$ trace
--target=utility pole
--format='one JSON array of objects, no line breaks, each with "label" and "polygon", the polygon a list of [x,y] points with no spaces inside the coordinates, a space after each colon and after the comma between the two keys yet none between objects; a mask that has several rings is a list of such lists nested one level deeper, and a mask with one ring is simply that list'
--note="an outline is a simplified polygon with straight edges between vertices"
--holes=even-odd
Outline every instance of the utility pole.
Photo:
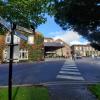
[{"label": "utility pole", "polygon": [[8,85],[8,100],[12,100],[12,71],[13,63],[13,59],[14,45],[14,33],[16,28],[16,24],[14,23],[12,23],[11,32],[10,34],[11,36],[10,49],[10,53],[9,66],[9,72]]}]

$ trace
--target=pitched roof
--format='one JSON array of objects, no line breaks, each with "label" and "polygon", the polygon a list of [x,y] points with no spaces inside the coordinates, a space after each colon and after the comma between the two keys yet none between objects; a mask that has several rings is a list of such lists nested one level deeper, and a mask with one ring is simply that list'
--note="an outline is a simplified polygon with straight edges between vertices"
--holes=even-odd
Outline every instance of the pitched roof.
[{"label": "pitched roof", "polygon": [[61,39],[54,40],[57,42],[61,42],[65,45],[69,46],[70,47],[66,42]]}]

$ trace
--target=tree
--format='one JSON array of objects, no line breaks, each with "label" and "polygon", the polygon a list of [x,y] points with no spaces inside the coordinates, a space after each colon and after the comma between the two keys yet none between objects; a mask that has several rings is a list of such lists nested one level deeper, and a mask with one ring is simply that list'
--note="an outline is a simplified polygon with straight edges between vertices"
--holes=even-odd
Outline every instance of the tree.
[{"label": "tree", "polygon": [[41,24],[45,22],[46,20],[45,16],[44,16],[47,11],[47,9],[49,6],[48,2],[51,0],[0,0],[0,16],[8,21],[12,22],[16,22],[16,24],[24,27],[29,28],[31,24],[35,26],[36,27]]},{"label": "tree", "polygon": [[58,23],[64,30],[69,29],[73,29],[73,30],[78,32],[79,34],[83,36],[90,41],[92,45],[96,45],[94,47],[98,46],[99,51],[100,49],[100,1],[98,0],[55,0],[54,7],[55,5],[55,11],[54,16],[56,23]]},{"label": "tree", "polygon": [[[8,90],[9,94],[8,95],[8,100],[12,100],[12,71],[13,55],[13,49],[14,51],[13,46],[14,48],[13,39],[14,41],[13,33],[15,32],[16,26],[17,25],[24,26],[22,27],[31,28],[29,27],[33,28],[34,31],[34,27],[36,27],[41,24],[45,22],[46,20],[44,16],[44,14],[48,11],[47,8],[48,8],[50,3],[47,3],[51,0],[0,0],[0,17],[4,18],[7,22],[8,20],[7,25],[10,22],[12,26],[11,29],[11,37],[10,50],[10,54],[9,69],[9,75]],[[5,30],[3,26],[1,24],[0,27],[1,32],[5,33],[4,32]]]}]

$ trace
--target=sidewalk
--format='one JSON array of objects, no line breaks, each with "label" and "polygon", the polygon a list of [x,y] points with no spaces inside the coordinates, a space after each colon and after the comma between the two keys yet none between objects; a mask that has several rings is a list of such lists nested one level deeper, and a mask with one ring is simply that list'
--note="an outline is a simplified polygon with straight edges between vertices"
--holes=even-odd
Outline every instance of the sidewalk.
[{"label": "sidewalk", "polygon": [[95,96],[92,95],[87,89],[85,85],[79,84],[81,85],[77,84],[79,85],[75,84],[68,84],[66,85],[58,85],[54,86],[56,85],[52,86],[48,86],[50,94],[51,94],[51,100],[96,100]]}]

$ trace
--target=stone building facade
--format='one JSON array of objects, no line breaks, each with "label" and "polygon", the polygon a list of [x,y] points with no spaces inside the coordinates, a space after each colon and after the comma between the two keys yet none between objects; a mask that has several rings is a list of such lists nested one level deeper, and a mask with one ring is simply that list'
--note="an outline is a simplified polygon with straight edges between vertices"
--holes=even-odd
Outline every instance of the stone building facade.
[{"label": "stone building facade", "polygon": [[91,56],[100,56],[100,51],[94,49],[91,45],[87,44],[88,45],[74,45],[71,47],[72,49],[73,54],[79,56],[83,56],[85,57],[88,56],[86,57]]},{"label": "stone building facade", "polygon": [[55,39],[55,42],[59,42],[64,45],[63,47],[56,50],[56,51],[58,55],[66,58],[70,58],[72,56],[71,53],[71,49],[69,45],[62,40],[61,39],[57,39],[56,41]]}]

